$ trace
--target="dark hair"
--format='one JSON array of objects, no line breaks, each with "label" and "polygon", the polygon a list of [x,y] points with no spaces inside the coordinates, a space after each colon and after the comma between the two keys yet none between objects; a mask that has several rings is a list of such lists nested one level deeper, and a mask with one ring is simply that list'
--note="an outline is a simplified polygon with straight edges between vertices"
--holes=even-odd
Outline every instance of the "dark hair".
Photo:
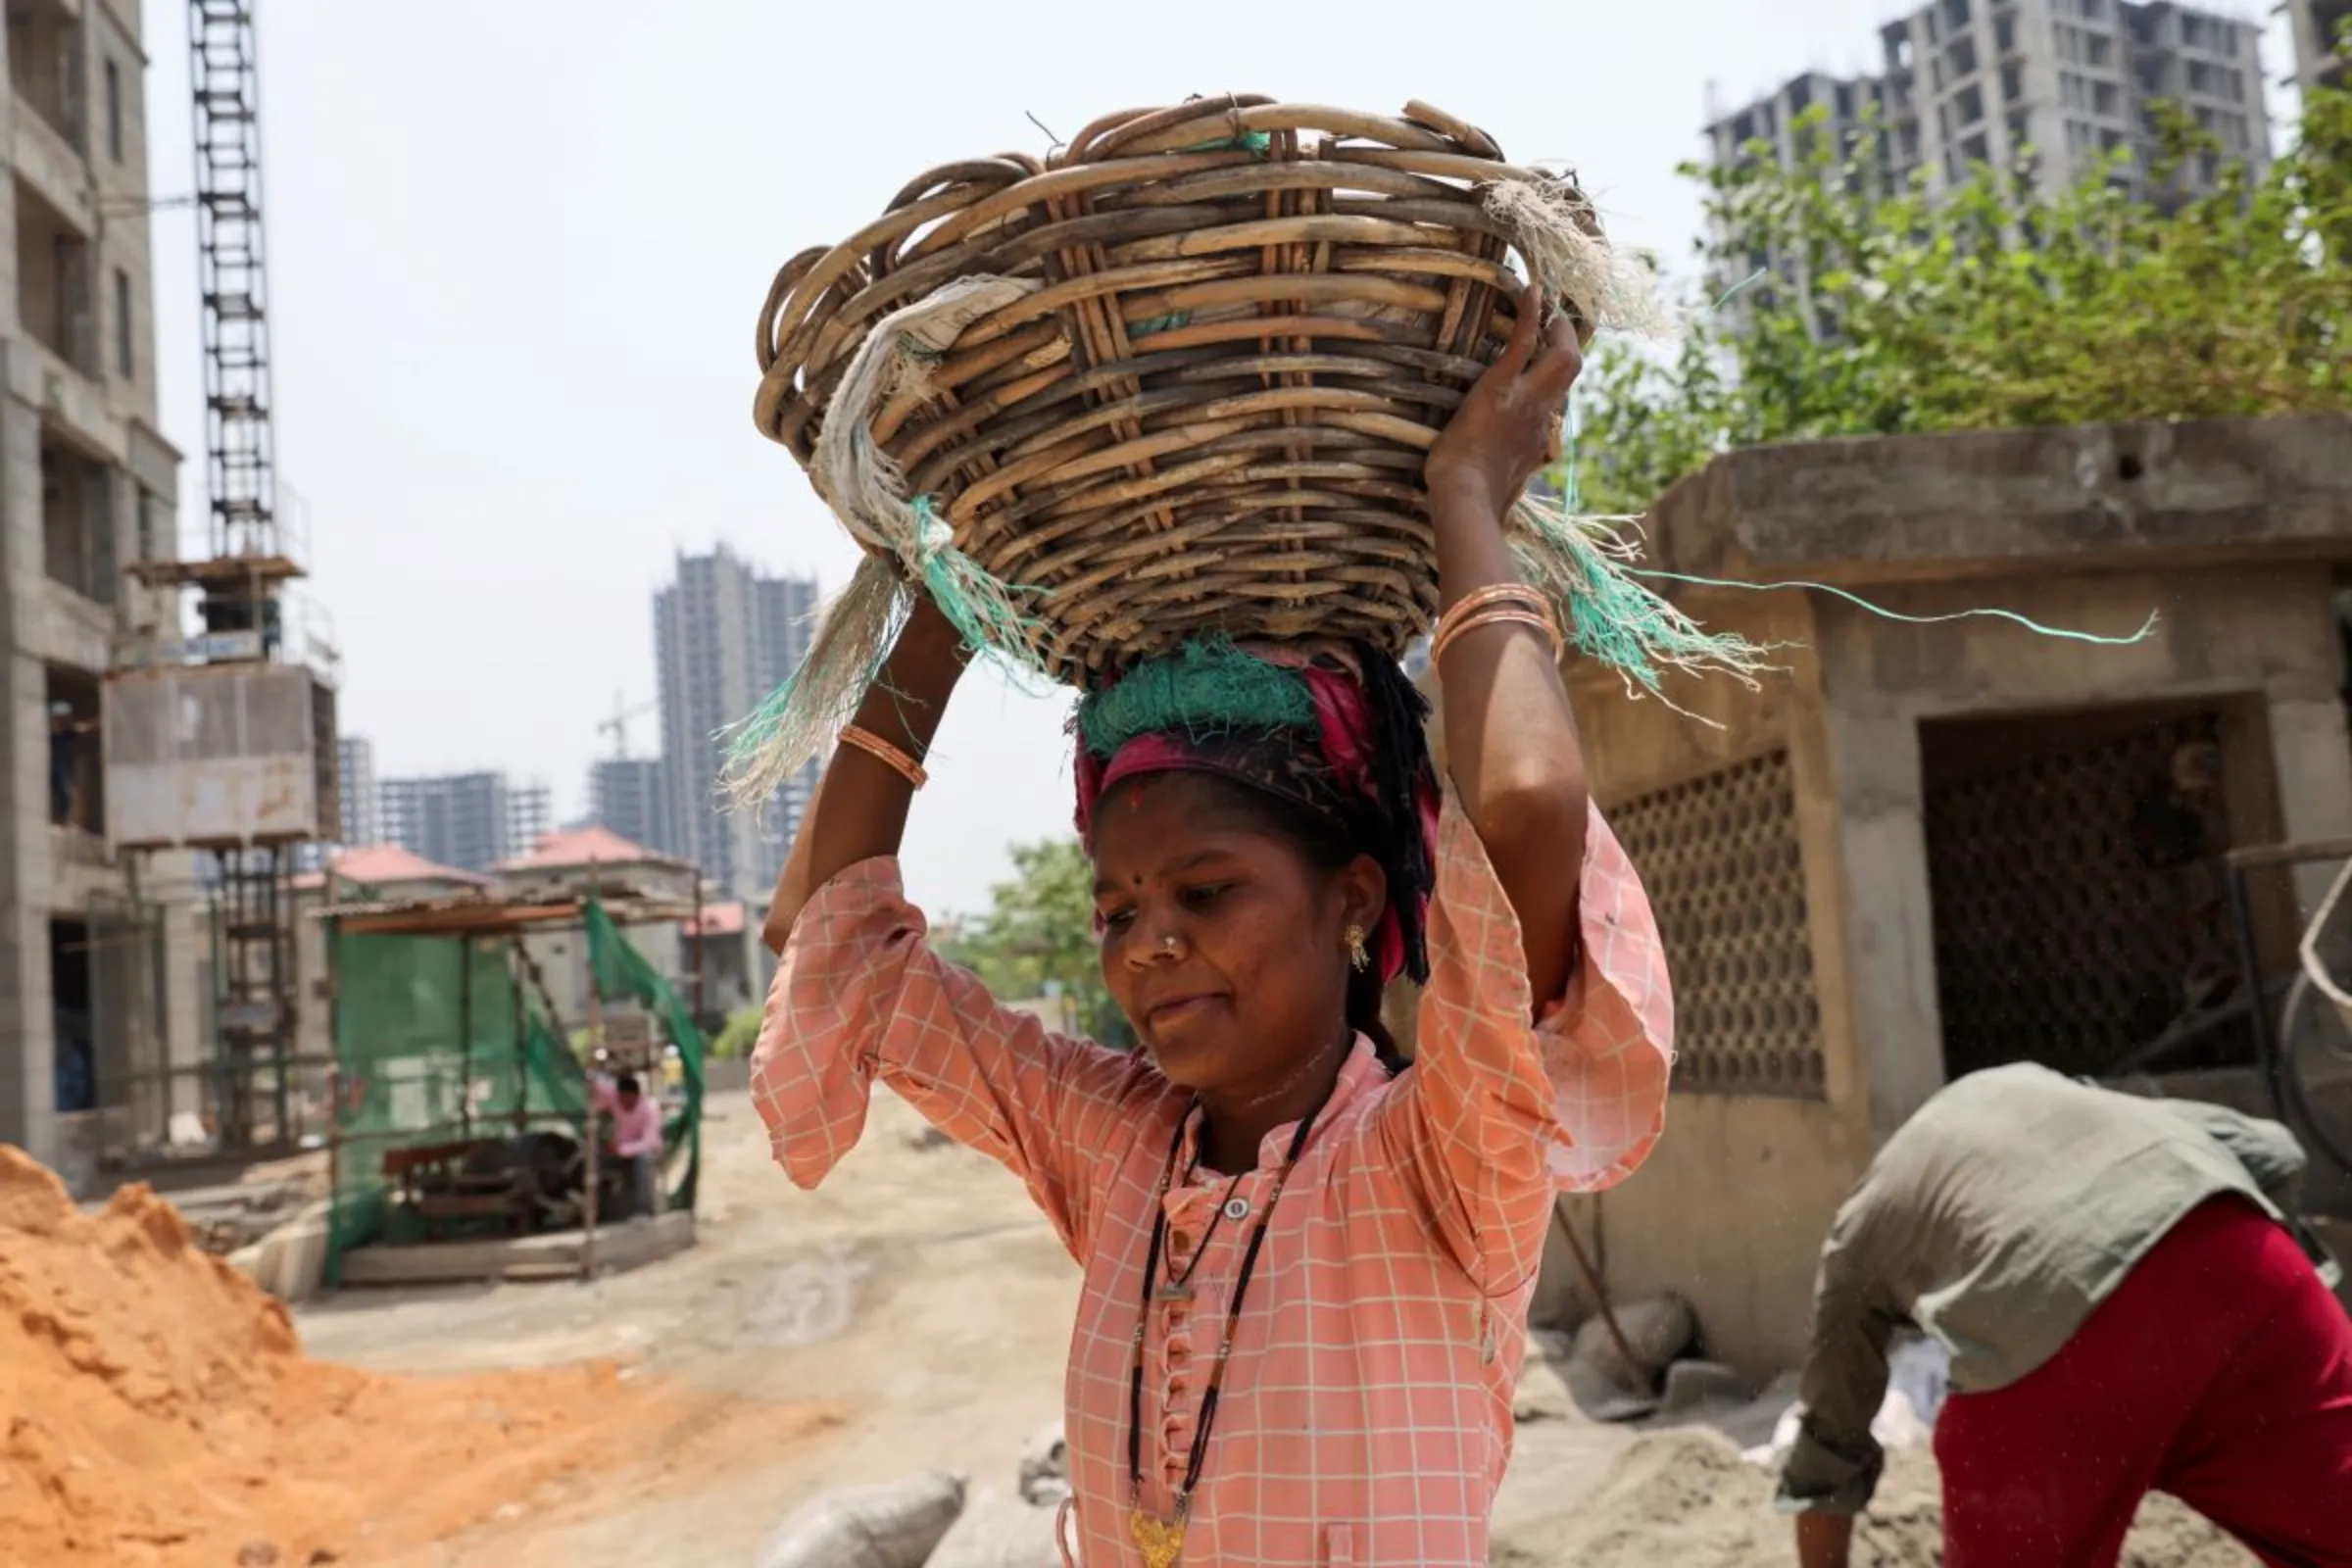
[{"label": "dark hair", "polygon": [[641,1093],[641,1086],[639,1080],[633,1073],[623,1073],[616,1078],[615,1085],[616,1093],[625,1095]]},{"label": "dark hair", "polygon": [[[1198,787],[1212,795],[1217,807],[1268,835],[1285,841],[1315,870],[1330,876],[1344,870],[1360,855],[1369,855],[1388,868],[1388,858],[1357,843],[1343,824],[1287,799],[1219,773],[1194,774]],[[1350,1030],[1371,1039],[1381,1064],[1395,1077],[1409,1065],[1383,1018],[1385,985],[1377,969],[1350,969],[1346,993],[1346,1022]],[[1393,872],[1389,897],[1410,896],[1407,891],[1396,887]]]}]

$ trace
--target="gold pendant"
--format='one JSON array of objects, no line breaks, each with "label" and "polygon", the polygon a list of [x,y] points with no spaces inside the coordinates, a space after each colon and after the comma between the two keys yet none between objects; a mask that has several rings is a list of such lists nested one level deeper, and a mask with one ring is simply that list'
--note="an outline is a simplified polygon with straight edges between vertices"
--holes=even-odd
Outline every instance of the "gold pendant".
[{"label": "gold pendant", "polygon": [[1177,1568],[1185,1540],[1187,1522],[1182,1516],[1170,1522],[1162,1522],[1136,1508],[1130,1515],[1130,1532],[1148,1568]]}]

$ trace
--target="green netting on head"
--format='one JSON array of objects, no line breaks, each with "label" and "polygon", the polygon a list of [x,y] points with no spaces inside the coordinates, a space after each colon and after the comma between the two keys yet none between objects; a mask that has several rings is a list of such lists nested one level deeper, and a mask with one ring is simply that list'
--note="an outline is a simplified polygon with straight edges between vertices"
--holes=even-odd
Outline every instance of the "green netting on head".
[{"label": "green netting on head", "polygon": [[1140,662],[1113,685],[1081,699],[1077,715],[1078,734],[1092,756],[1108,760],[1130,740],[1145,734],[1182,732],[1194,738],[1240,731],[1262,731],[1314,725],[1317,716],[1309,684],[1300,670],[1260,659],[1223,639],[1186,644],[1175,653]]}]

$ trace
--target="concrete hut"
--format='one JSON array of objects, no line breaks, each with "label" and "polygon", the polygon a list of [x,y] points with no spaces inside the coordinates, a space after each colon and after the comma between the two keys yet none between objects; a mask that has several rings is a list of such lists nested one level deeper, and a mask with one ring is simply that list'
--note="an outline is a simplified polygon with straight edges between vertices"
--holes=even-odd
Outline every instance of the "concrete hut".
[{"label": "concrete hut", "polygon": [[[1674,679],[1666,703],[1632,699],[1606,670],[1574,664],[1571,681],[1600,802],[1645,876],[1674,968],[1680,1051],[1667,1137],[1642,1173],[1615,1192],[1562,1206],[1616,1298],[1673,1289],[1695,1304],[1713,1354],[1759,1375],[1800,1358],[1818,1250],[1834,1211],[1883,1139],[1952,1075],[2024,1057],[2085,1075],[2202,1068],[2195,1092],[2245,1098],[2254,1053],[2243,1017],[2152,1060],[2144,1049],[2196,1011],[2197,964],[2212,960],[2220,851],[2352,835],[2340,584],[2352,556],[2352,417],[2318,416],[1843,440],[1731,453],[1664,496],[1647,524],[1650,564],[1693,577],[1839,587],[1912,620],[1891,619],[1825,591],[1677,588],[1674,597],[1705,624],[1781,646],[1780,672],[1751,692],[1731,679]],[[2292,968],[2294,938],[2336,867],[2323,863],[2256,882],[2250,898],[2268,973]],[[1977,607],[2002,607],[2050,625],[2126,637],[2157,612],[2149,637],[2120,648],[2048,637],[1991,618],[1933,619]],[[2152,868],[2144,837],[2185,812],[2203,823],[2194,854]],[[1547,1269],[1546,1293],[1583,1289],[1564,1256]]]}]

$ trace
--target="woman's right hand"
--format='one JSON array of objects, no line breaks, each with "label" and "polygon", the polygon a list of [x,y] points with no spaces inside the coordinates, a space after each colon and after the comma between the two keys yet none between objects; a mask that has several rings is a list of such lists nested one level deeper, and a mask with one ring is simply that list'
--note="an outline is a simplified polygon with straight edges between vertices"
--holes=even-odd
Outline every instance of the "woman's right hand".
[{"label": "woman's right hand", "polygon": [[1531,284],[1519,300],[1513,332],[1503,352],[1468,392],[1425,458],[1424,476],[1441,528],[1453,501],[1465,504],[1469,514],[1500,519],[1546,464],[1556,460],[1565,402],[1585,363],[1572,317],[1552,310],[1541,289]]}]

